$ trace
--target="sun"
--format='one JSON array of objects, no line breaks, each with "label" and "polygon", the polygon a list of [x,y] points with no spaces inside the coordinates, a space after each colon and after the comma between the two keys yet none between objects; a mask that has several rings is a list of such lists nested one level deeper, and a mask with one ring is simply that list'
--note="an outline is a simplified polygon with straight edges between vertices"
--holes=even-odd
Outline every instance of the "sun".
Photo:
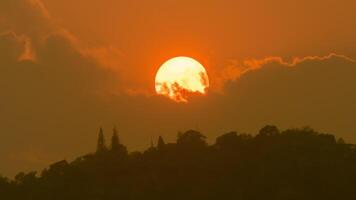
[{"label": "sun", "polygon": [[156,75],[155,82],[155,87],[157,94],[165,96],[177,102],[187,102],[189,94],[196,93],[202,94],[206,94],[207,90],[209,86],[209,81],[207,73],[205,69],[202,64],[201,64],[193,58],[180,56],[170,59],[161,65]]}]

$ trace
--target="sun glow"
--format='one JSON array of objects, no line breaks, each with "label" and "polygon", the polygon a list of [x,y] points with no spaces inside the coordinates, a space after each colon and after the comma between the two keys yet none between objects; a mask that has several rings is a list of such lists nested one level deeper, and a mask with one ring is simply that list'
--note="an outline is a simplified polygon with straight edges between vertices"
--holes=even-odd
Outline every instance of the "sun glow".
[{"label": "sun glow", "polygon": [[209,86],[209,82],[207,73],[204,67],[197,61],[191,58],[187,57],[176,57],[167,61],[161,66],[156,75],[155,82],[155,87],[157,94],[166,96],[173,100],[177,102],[187,102],[188,94],[194,93],[205,94]]}]

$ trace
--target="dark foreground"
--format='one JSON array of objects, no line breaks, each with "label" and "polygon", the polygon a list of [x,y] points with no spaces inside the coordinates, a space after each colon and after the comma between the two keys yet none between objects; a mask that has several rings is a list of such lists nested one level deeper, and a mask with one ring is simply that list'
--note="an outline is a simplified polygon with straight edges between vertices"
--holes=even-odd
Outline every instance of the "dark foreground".
[{"label": "dark foreground", "polygon": [[147,200],[153,199],[172,200],[234,199],[249,200],[292,200],[356,199],[356,149],[354,145],[346,144],[342,139],[336,140],[333,135],[318,133],[309,128],[280,131],[275,126],[266,126],[255,136],[231,132],[218,137],[214,145],[208,145],[203,135],[195,131],[188,131],[179,135],[176,143],[165,144],[161,136],[156,147],[152,147],[142,153],[136,152],[128,154],[125,146],[120,144],[115,129],[109,149],[105,145],[102,130],[99,135],[98,146],[96,153],[83,156],[78,158],[72,162],[62,161],[53,164],[38,175],[34,172],[26,173],[19,173],[13,181],[0,177],[0,199],[7,200],[124,200],[142,199]]}]

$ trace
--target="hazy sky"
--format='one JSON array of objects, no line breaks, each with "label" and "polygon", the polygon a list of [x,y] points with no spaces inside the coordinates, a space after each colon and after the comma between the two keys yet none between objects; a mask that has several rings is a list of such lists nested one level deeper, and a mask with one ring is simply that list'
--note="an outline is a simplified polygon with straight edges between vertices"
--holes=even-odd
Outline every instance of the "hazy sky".
[{"label": "hazy sky", "polygon": [[[0,0],[0,174],[12,175],[21,170],[41,169],[54,161],[72,158],[94,150],[98,130],[101,125],[109,138],[114,124],[119,131],[122,142],[127,145],[130,151],[145,149],[150,143],[150,139],[161,135],[169,142],[176,138],[177,132],[192,128],[200,130],[212,141],[218,135],[231,130],[255,134],[263,125],[274,124],[284,128],[310,126],[318,130],[333,133],[349,142],[356,143],[356,126],[355,122],[356,104],[356,0],[333,1],[329,0],[272,1],[256,0],[247,1],[231,0],[214,1],[210,0],[134,0],[130,1],[114,0]],[[208,72],[211,87],[207,95],[194,97],[187,103],[177,103],[154,94],[154,76],[160,65],[169,58],[182,55],[194,57],[204,65]]]}]

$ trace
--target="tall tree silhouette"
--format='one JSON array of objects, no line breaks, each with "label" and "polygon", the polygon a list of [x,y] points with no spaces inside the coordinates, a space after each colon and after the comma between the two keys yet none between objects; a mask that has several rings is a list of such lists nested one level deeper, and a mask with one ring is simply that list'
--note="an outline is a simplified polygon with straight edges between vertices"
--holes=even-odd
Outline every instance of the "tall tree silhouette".
[{"label": "tall tree silhouette", "polygon": [[120,143],[119,138],[118,136],[116,127],[114,127],[113,130],[113,134],[111,140],[111,150],[114,151],[118,151],[120,147]]},{"label": "tall tree silhouette", "polygon": [[97,148],[96,152],[98,153],[102,153],[106,151],[107,151],[107,147],[106,147],[104,135],[103,130],[104,129],[100,128],[98,138],[97,144]]},{"label": "tall tree silhouette", "polygon": [[111,152],[120,156],[126,156],[128,154],[127,149],[125,146],[120,143],[120,141],[116,127],[114,127],[113,130],[113,134],[111,140]]},{"label": "tall tree silhouette", "polygon": [[160,135],[158,139],[157,148],[158,150],[162,150],[164,147],[165,143],[162,137]]}]

